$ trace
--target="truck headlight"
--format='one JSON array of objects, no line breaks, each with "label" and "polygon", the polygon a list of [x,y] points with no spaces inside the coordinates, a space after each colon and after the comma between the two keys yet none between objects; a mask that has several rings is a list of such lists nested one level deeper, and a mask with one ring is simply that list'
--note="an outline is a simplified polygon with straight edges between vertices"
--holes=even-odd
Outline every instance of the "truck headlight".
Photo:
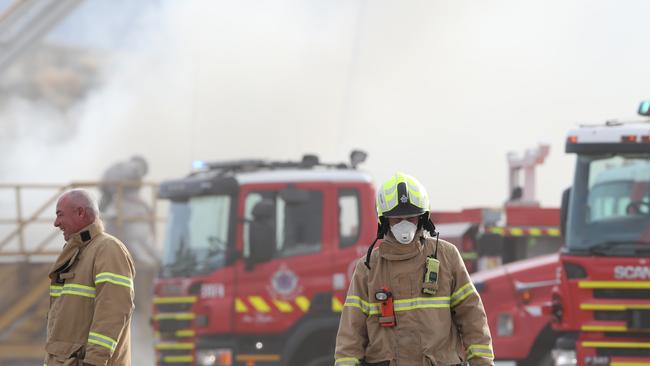
[{"label": "truck headlight", "polygon": [[498,315],[497,322],[497,336],[512,336],[514,332],[514,322],[512,314],[508,313],[502,313]]},{"label": "truck headlight", "polygon": [[555,349],[551,352],[553,357],[555,366],[576,366],[577,364],[576,354],[575,350],[559,349]]},{"label": "truck headlight", "polygon": [[232,366],[232,362],[233,358],[231,349],[207,349],[205,350],[197,350],[197,366]]}]

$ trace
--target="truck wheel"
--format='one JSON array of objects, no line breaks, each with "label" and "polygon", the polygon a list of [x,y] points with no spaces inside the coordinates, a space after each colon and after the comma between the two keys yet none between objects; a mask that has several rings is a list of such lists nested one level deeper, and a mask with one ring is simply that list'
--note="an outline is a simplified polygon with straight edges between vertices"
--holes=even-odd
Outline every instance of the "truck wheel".
[{"label": "truck wheel", "polygon": [[551,354],[549,353],[547,353],[547,354],[539,358],[537,363],[536,366],[554,366],[554,362]]},{"label": "truck wheel", "polygon": [[305,366],[329,366],[333,365],[335,360],[334,360],[333,356],[320,356],[308,362]]}]

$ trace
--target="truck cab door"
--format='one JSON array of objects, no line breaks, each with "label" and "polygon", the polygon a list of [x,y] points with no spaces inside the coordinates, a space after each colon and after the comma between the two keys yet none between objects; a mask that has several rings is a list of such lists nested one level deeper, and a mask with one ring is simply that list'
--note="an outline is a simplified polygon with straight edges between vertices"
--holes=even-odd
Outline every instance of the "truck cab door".
[{"label": "truck cab door", "polygon": [[[280,334],[288,329],[315,306],[319,306],[317,295],[327,291],[330,286],[331,270],[331,256],[327,238],[331,225],[332,199],[327,183],[303,183],[294,185],[282,184],[264,184],[242,187],[239,211],[238,240],[242,253],[242,258],[236,265],[235,333]],[[268,342],[280,341],[278,336]]]},{"label": "truck cab door", "polygon": [[333,252],[333,263],[332,286],[333,293],[332,304],[332,311],[341,312],[345,299],[350,280],[358,260],[366,255],[368,248],[375,238],[377,227],[377,217],[375,212],[374,195],[374,189],[369,183],[339,183],[334,190],[336,200],[337,210],[334,233],[335,237]]}]

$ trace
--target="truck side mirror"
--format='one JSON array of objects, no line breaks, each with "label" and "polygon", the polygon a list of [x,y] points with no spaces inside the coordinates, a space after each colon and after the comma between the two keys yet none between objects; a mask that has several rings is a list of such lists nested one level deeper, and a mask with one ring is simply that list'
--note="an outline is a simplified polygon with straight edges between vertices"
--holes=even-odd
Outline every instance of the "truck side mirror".
[{"label": "truck side mirror", "polygon": [[566,236],[566,232],[568,217],[568,208],[570,199],[571,191],[570,187],[563,191],[561,204],[560,219],[561,220],[560,225],[560,229],[562,237],[565,238]]},{"label": "truck side mirror", "polygon": [[256,204],[252,211],[253,219],[250,223],[249,229],[250,251],[248,267],[250,267],[254,264],[268,261],[273,258],[276,245],[275,220],[275,206],[272,200],[262,200]]}]

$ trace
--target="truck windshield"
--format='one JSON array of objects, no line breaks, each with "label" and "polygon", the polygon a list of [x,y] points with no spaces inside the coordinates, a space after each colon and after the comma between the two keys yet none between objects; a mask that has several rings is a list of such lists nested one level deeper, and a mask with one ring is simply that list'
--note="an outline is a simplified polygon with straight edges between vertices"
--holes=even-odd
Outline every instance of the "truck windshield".
[{"label": "truck windshield", "polygon": [[175,201],[171,202],[164,247],[164,253],[161,276],[168,277],[182,275],[201,274],[222,267],[226,264],[226,257],[229,246],[229,241],[231,206],[231,197],[227,195],[215,195],[194,197],[186,201]]},{"label": "truck windshield", "polygon": [[569,251],[586,251],[596,255],[633,255],[641,251],[646,252],[650,250],[650,154],[610,155],[578,155],[576,171],[569,207],[569,217],[567,229],[567,246]]}]

